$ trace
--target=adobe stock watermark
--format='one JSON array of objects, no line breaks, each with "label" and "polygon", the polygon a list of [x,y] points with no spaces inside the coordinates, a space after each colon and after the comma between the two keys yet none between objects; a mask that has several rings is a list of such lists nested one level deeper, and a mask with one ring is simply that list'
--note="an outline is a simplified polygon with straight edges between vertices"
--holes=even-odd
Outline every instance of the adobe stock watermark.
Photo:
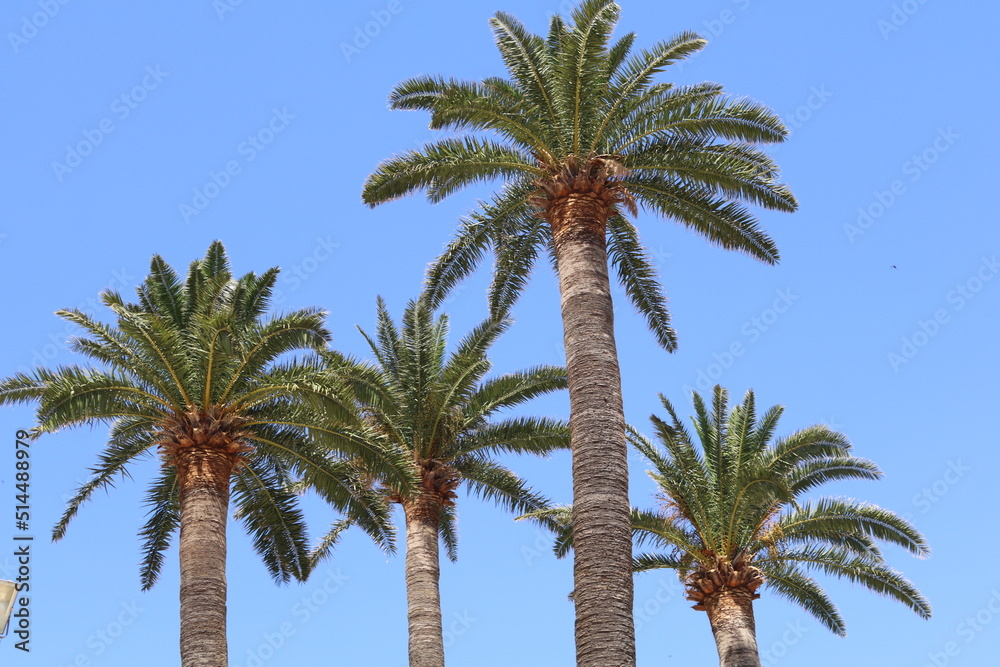
[{"label": "adobe stock watermark", "polygon": [[891,34],[897,31],[911,19],[929,0],[903,0],[903,2],[893,4],[891,13],[887,19],[881,19],[877,21],[876,25],[885,42],[888,40]]},{"label": "adobe stock watermark", "polygon": [[745,354],[750,346],[758,341],[801,297],[793,293],[790,288],[776,290],[773,302],[757,314],[744,322],[740,328],[742,338],[735,340],[721,352],[713,353],[713,362],[698,371],[693,385],[684,384],[682,390],[690,393],[696,390],[703,392],[708,390],[720,379],[723,374],[735,364],[736,360]]},{"label": "adobe stock watermark", "polygon": [[937,651],[931,651],[927,653],[927,661],[923,663],[921,667],[944,667],[952,663],[952,660],[961,654],[963,646],[972,643],[985,629],[991,625],[1000,613],[1000,590],[995,587],[990,590],[990,596],[986,603],[973,614],[966,616],[955,628],[956,639],[949,640]]},{"label": "adobe stock watermark", "polygon": [[71,0],[40,0],[36,3],[40,10],[33,13],[22,17],[20,27],[17,32],[9,31],[6,36],[15,54],[32,39],[37,36],[40,30],[49,24],[50,20],[56,16],[64,5],[68,4]]},{"label": "adobe stock watermark", "polygon": [[634,604],[634,618],[635,630],[637,634],[643,630],[649,622],[661,612],[665,606],[671,603],[679,596],[683,589],[677,577],[661,577],[653,594],[649,596],[641,602],[637,601]]},{"label": "adobe stock watermark", "polygon": [[[30,372],[32,367],[46,366],[62,352],[68,348],[68,341],[71,336],[79,335],[80,329],[75,324],[61,319],[65,324],[61,330],[48,334],[47,342],[32,351],[31,366],[22,366],[17,369],[21,372]],[[127,273],[125,269],[112,272],[112,279],[106,288],[117,291],[136,285],[135,278]],[[76,305],[75,309],[85,313],[92,313],[104,307],[97,296],[91,296]]]},{"label": "adobe stock watermark", "polygon": [[[713,38],[718,38],[732,25],[738,20],[739,16],[751,6],[753,0],[729,0],[732,6],[721,10],[712,18],[703,21],[701,35]],[[704,48],[671,65],[671,69],[676,72],[680,72],[696,60],[704,53]],[[564,2],[567,10],[562,14],[567,15],[576,5],[572,3]]]},{"label": "adobe stock watermark", "polygon": [[945,296],[945,301],[951,308],[938,308],[928,319],[919,319],[913,332],[901,338],[899,347],[887,353],[887,360],[893,372],[898,372],[901,367],[909,363],[952,319],[953,314],[962,310],[1000,271],[1000,264],[997,260],[997,255],[990,257],[983,257],[979,266],[972,276],[954,286]]},{"label": "adobe stock watermark", "polygon": [[835,95],[824,83],[818,86],[811,86],[805,101],[782,119],[788,131],[789,136],[802,127]]},{"label": "adobe stock watermark", "polygon": [[274,293],[273,303],[280,304],[284,301],[286,293],[296,291],[319,270],[320,266],[332,257],[335,251],[340,248],[340,244],[332,241],[332,237],[328,235],[316,237],[316,243],[311,252],[298,262],[288,267],[281,267],[278,286]]},{"label": "adobe stock watermark", "polygon": [[340,42],[339,47],[346,62],[350,63],[352,59],[371,44],[393,20],[393,18],[404,10],[401,0],[389,0],[385,8],[371,11],[372,20],[368,21],[361,26],[355,26],[353,38],[350,42]]},{"label": "adobe stock watermark", "polygon": [[761,663],[761,667],[773,667],[779,664],[781,660],[788,654],[790,648],[796,645],[809,629],[799,621],[786,623],[786,629],[779,639],[773,642],[768,647],[759,647]]},{"label": "adobe stock watermark", "polygon": [[940,477],[930,484],[922,488],[919,493],[915,494],[912,499],[912,503],[923,513],[928,512],[937,503],[941,501],[951,488],[960,482],[973,469],[965,464],[960,460],[948,460],[946,470]]},{"label": "adobe stock watermark", "polygon": [[281,109],[273,108],[271,117],[267,123],[236,146],[236,153],[243,157],[242,162],[237,159],[228,160],[220,171],[209,171],[207,180],[202,186],[194,188],[190,202],[181,202],[178,207],[181,216],[185,223],[189,223],[193,217],[200,215],[231,183],[233,178],[241,173],[244,165],[254,161],[275,139],[277,135],[284,131],[295,117],[285,107]]},{"label": "adobe stock watermark", "polygon": [[234,12],[237,8],[243,4],[244,0],[213,0],[212,5],[220,21],[224,21],[227,14]]},{"label": "adobe stock watermark", "polygon": [[325,579],[309,593],[303,596],[288,610],[295,622],[287,619],[272,630],[262,634],[260,642],[254,647],[247,649],[245,662],[237,664],[234,667],[260,667],[272,659],[281,648],[297,633],[298,629],[308,623],[319,610],[328,603],[350,578],[339,570],[327,570]]},{"label": "adobe stock watermark", "polygon": [[[878,221],[908,190],[907,182],[902,179],[894,179],[885,190],[876,190],[873,194],[873,200],[865,206],[857,208],[858,216],[854,224],[844,223],[843,228],[848,241],[852,244]],[[907,176],[910,183],[915,183],[950,149],[961,136],[955,133],[952,128],[938,128],[936,137],[926,148],[903,163],[901,167],[902,175]]]},{"label": "adobe stock watermark", "polygon": [[452,646],[457,640],[468,632],[472,628],[476,621],[470,614],[468,610],[461,613],[453,613],[450,620],[443,620],[442,624],[443,628],[443,644],[445,648]]},{"label": "adobe stock watermark", "polygon": [[140,104],[147,99],[150,92],[158,88],[169,73],[164,71],[158,66],[147,66],[141,81],[126,92],[116,97],[110,104],[110,110],[113,116],[103,117],[93,128],[82,130],[83,138],[75,143],[66,145],[66,152],[62,162],[53,161],[51,165],[58,182],[63,182],[65,176],[81,165],[86,157],[92,154],[98,146],[102,144],[106,137],[118,128],[114,120],[125,121]]},{"label": "adobe stock watermark", "polygon": [[115,643],[136,620],[144,610],[134,600],[130,602],[121,602],[121,609],[114,618],[89,636],[86,641],[88,651],[77,653],[72,662],[65,667],[96,667],[104,662],[98,659]]},{"label": "adobe stock watermark", "polygon": [[554,537],[552,533],[540,529],[536,529],[535,534],[535,538],[531,545],[523,545],[520,551],[525,564],[531,566],[539,557],[547,557],[554,558],[553,546],[554,542]]},{"label": "adobe stock watermark", "polygon": [[[738,17],[737,12],[730,8],[722,10],[714,19],[707,20],[703,22],[704,28],[711,36],[716,37],[720,36],[728,26],[734,24]],[[745,11],[752,4],[752,0],[731,0],[731,3],[737,7],[740,12]]]}]

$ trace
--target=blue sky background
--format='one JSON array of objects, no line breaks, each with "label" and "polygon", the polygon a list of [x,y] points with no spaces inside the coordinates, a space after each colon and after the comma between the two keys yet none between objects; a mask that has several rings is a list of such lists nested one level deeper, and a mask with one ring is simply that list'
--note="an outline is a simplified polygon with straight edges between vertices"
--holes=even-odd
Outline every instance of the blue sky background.
[{"label": "blue sky background", "polygon": [[[933,601],[932,621],[846,583],[827,583],[848,624],[848,638],[838,639],[801,611],[766,593],[756,606],[758,639],[766,665],[980,665],[992,663],[1000,646],[1000,576],[995,575],[998,371],[999,229],[988,195],[996,189],[996,93],[998,5],[937,0],[818,3],[749,0],[625,1],[618,35],[635,29],[640,47],[690,28],[710,39],[709,47],[668,75],[679,84],[710,80],[774,107],[793,131],[775,154],[802,207],[797,214],[762,214],[784,257],[775,268],[717,249],[674,224],[646,216],[637,220],[668,293],[681,350],[663,353],[622,298],[616,311],[627,417],[643,429],[661,391],[688,415],[689,392],[721,381],[737,399],[752,386],[762,405],[785,404],[782,433],[822,421],[841,430],[886,472],[884,481],[831,486],[826,493],[868,499],[910,517],[929,538],[934,554],[924,562],[892,549],[889,558]],[[203,0],[169,4],[10,0],[0,11],[2,77],[0,265],[4,320],[0,372],[74,362],[57,308],[76,307],[106,317],[95,297],[107,285],[131,294],[155,252],[182,268],[221,238],[239,272],[282,266],[279,307],[324,306],[339,350],[366,353],[355,325],[373,328],[375,295],[384,295],[396,315],[419,288],[424,269],[486,188],[461,193],[434,207],[417,197],[369,211],[360,203],[361,182],[380,160],[431,138],[425,114],[387,111],[386,95],[402,79],[427,72],[475,79],[504,73],[486,21],[498,9],[512,12],[537,32],[569,4],[521,0],[451,3],[363,0],[344,8],[316,1]],[[104,429],[61,432],[32,444],[30,532],[14,530],[14,434],[31,425],[31,410],[7,408],[0,421],[0,578],[16,577],[13,535],[32,534],[30,654],[15,650],[13,635],[0,643],[3,664],[160,667],[178,664],[177,552],[152,592],[139,592],[137,530],[143,521],[142,492],[157,463],[150,461],[84,508],[62,542],[51,544],[48,532],[104,443]],[[407,660],[402,558],[382,555],[360,533],[349,536],[307,583],[275,587],[238,526],[231,527],[229,552],[229,634],[232,665],[354,664],[400,666]],[[571,564],[551,557],[548,537],[493,508],[462,497],[460,560],[441,569],[448,664],[572,666]],[[714,665],[715,649],[705,614],[690,610],[675,576],[665,571],[636,578],[638,664]],[[557,292],[544,262],[515,312],[517,323],[495,349],[496,371],[563,361]],[[534,486],[561,503],[570,501],[569,457],[511,462]],[[468,281],[448,303],[455,339],[485,315],[485,274]],[[633,456],[633,503],[652,507],[654,488]],[[565,395],[535,402],[525,412],[566,416]],[[310,499],[314,538],[334,517]]]}]

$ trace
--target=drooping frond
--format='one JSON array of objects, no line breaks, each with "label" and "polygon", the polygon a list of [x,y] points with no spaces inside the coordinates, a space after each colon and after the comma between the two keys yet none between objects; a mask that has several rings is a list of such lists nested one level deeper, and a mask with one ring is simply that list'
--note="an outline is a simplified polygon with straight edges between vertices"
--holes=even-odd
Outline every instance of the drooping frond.
[{"label": "drooping frond", "polygon": [[639,239],[637,230],[624,216],[613,216],[608,223],[609,236],[607,249],[611,265],[615,268],[620,282],[636,310],[643,315],[649,328],[662,348],[669,352],[675,351],[677,344],[676,334],[670,322],[670,316],[656,270]]},{"label": "drooping frond", "polygon": [[547,507],[549,502],[545,497],[531,490],[524,481],[507,468],[496,462],[488,459],[476,457],[467,457],[456,461],[455,465],[471,492],[484,500],[490,501],[515,514],[522,514]]},{"label": "drooping frond", "polygon": [[768,566],[763,568],[767,577],[766,586],[789,601],[799,606],[812,615],[837,636],[846,636],[846,627],[839,611],[816,581],[805,574],[802,569],[791,563],[782,563],[772,567]]},{"label": "drooping frond", "polygon": [[169,547],[173,536],[180,526],[180,513],[176,473],[176,468],[172,466],[163,466],[159,476],[148,489],[144,504],[148,509],[148,519],[138,534],[142,542],[142,559],[140,569],[140,577],[143,591],[148,590],[156,583],[165,559],[165,553]]},{"label": "drooping frond", "polygon": [[805,568],[818,570],[835,577],[844,579],[861,585],[876,593],[901,602],[922,618],[931,618],[931,605],[915,586],[899,573],[886,565],[884,561],[857,556],[836,548],[808,547],[795,551],[788,551],[783,554],[783,559],[788,562],[797,563]]},{"label": "drooping frond", "polygon": [[286,584],[292,577],[302,581],[309,575],[310,563],[304,515],[298,507],[297,497],[291,488],[291,480],[282,468],[274,465],[265,457],[255,456],[239,469],[232,487],[233,501],[237,508],[235,518],[243,524],[253,541],[253,545],[274,580]]},{"label": "drooping frond", "polygon": [[149,430],[145,420],[125,418],[119,420],[112,428],[108,445],[100,455],[97,464],[90,469],[91,477],[89,481],[82,485],[68,502],[65,510],[52,532],[53,541],[62,539],[71,520],[75,517],[83,503],[89,500],[95,491],[113,487],[116,478],[128,476],[128,466],[144,455],[150,452],[157,444]]},{"label": "drooping frond", "polygon": [[441,542],[445,548],[446,555],[450,561],[456,562],[458,557],[458,540],[457,517],[457,508],[453,505],[443,505],[441,509],[439,522]]}]

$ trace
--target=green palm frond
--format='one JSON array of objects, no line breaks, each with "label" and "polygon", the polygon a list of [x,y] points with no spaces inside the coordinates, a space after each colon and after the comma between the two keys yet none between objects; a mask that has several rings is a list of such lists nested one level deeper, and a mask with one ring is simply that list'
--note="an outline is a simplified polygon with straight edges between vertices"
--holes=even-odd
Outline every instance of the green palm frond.
[{"label": "green palm frond", "polygon": [[350,520],[342,519],[333,523],[330,529],[313,549],[310,553],[309,560],[311,570],[316,568],[322,561],[332,555],[333,549],[340,541],[343,534],[352,524]]},{"label": "green palm frond", "polygon": [[451,562],[456,562],[458,557],[458,544],[457,511],[455,506],[451,505],[442,506],[439,521],[440,537],[448,558]]},{"label": "green palm frond", "polygon": [[[131,464],[160,447],[168,454],[173,442],[172,425],[192,418],[221,419],[237,451],[232,484],[235,515],[242,520],[268,570],[279,581],[306,577],[309,570],[306,530],[291,483],[310,478],[331,502],[385,546],[391,546],[392,531],[384,501],[336,467],[340,458],[362,461],[376,478],[406,489],[415,482],[410,462],[403,454],[365,435],[351,388],[318,357],[330,338],[323,311],[309,308],[267,317],[278,269],[234,277],[223,245],[216,241],[210,245],[204,257],[191,263],[184,279],[158,255],[152,258],[149,274],[137,289],[137,300],[131,303],[112,290],[103,290],[99,299],[113,313],[114,324],[106,324],[76,309],[57,312],[84,332],[71,340],[71,348],[96,364],[92,367],[64,366],[55,369],[39,368],[0,381],[0,403],[37,403],[35,435],[68,427],[105,423],[110,426],[109,438],[88,479],[74,494],[52,533],[59,540],[81,507],[97,490],[112,487],[118,477],[128,475]],[[165,551],[179,526],[179,492],[174,460],[170,457],[145,494],[150,516],[139,532],[142,552],[140,575],[144,589],[153,585],[162,567]]]},{"label": "green palm frond", "polygon": [[655,269],[639,239],[637,230],[624,216],[613,216],[608,223],[609,234],[608,253],[611,264],[616,270],[618,277],[634,307],[646,319],[647,325],[661,347],[667,351],[675,351],[677,344],[676,334],[671,324],[665,298]]},{"label": "green palm frond", "polygon": [[[519,215],[510,224],[497,233],[494,245],[496,249],[493,276],[488,292],[488,305],[491,313],[500,314],[509,312],[527,284],[539,252],[549,247],[551,242],[551,232],[544,220],[538,218],[528,206],[523,203],[511,216]],[[484,209],[482,215],[489,215]]]},{"label": "green palm frond", "polygon": [[878,480],[882,478],[882,473],[876,464],[870,461],[851,456],[813,457],[809,462],[796,465],[788,475],[790,487],[797,494],[834,480],[851,479]]},{"label": "green palm frond", "polygon": [[768,264],[776,264],[780,255],[773,241],[759,227],[757,219],[742,205],[726,198],[717,196],[705,189],[690,188],[675,178],[662,178],[637,172],[629,178],[629,190],[639,205],[650,211],[674,220],[698,233],[714,244],[724,249],[740,251]]},{"label": "green palm frond", "polygon": [[925,538],[912,524],[893,512],[872,504],[834,498],[822,498],[801,505],[785,514],[766,531],[760,535],[760,539],[778,544],[801,538],[821,537],[826,534],[863,535],[902,547],[915,556],[923,558],[929,556],[930,551]]},{"label": "green palm frond", "polygon": [[399,198],[418,190],[426,190],[429,202],[437,202],[464,186],[497,178],[508,179],[526,173],[541,176],[542,172],[534,163],[530,156],[522,151],[494,142],[471,138],[463,139],[447,139],[424,146],[420,151],[411,151],[382,163],[369,179],[365,192],[364,202],[372,206],[381,202]]},{"label": "green palm frond", "polygon": [[[707,42],[695,33],[683,32],[646,49],[636,48],[636,34],[610,39],[620,16],[619,4],[605,0],[585,0],[566,18],[553,16],[546,36],[531,33],[516,17],[499,11],[489,22],[507,76],[468,81],[437,75],[419,75],[395,86],[388,101],[393,109],[428,111],[429,127],[455,135],[393,157],[379,165],[365,183],[362,198],[371,207],[422,190],[433,203],[468,185],[489,181],[497,184],[498,192],[462,221],[458,234],[428,270],[425,294],[434,308],[493,251],[495,262],[488,303],[495,317],[507,313],[526,285],[540,248],[551,244],[551,233],[542,202],[556,177],[595,157],[615,166],[613,179],[630,211],[633,203],[694,230],[716,245],[745,253],[767,263],[777,263],[778,251],[747,206],[784,211],[796,210],[797,203],[789,188],[781,182],[776,163],[756,146],[784,141],[789,134],[777,114],[758,102],[726,95],[718,83],[676,86],[656,80],[671,66],[700,51]],[[611,260],[626,291],[665,350],[677,345],[657,279],[628,221],[608,219]]]},{"label": "green palm frond", "polygon": [[922,618],[931,618],[931,607],[925,597],[902,575],[878,560],[858,556],[840,549],[825,547],[814,547],[783,553],[784,559],[789,562],[797,563],[806,568],[819,570],[829,575],[859,584],[878,594],[897,600],[908,607]]},{"label": "green palm frond", "polygon": [[[462,219],[458,232],[439,257],[428,268],[421,300],[426,301],[431,308],[440,307],[452,290],[465,278],[472,273],[486,255],[492,244],[491,236],[493,232],[490,221],[482,216],[473,215]],[[523,203],[519,197],[515,202],[516,207]]]},{"label": "green palm frond", "polygon": [[166,552],[170,545],[173,535],[178,531],[180,524],[180,512],[176,474],[176,468],[172,466],[163,466],[159,476],[152,484],[147,491],[144,504],[148,509],[148,519],[138,534],[142,542],[142,557],[140,571],[142,590],[149,590],[155,583],[162,569]]},{"label": "green palm frond", "polygon": [[518,372],[509,373],[487,380],[479,385],[476,392],[470,396],[465,411],[467,422],[471,424],[479,417],[487,417],[499,410],[518,406],[536,397],[567,387],[566,371],[562,367],[550,366],[539,366]]},{"label": "green palm frond", "polygon": [[838,610],[817,582],[808,576],[798,567],[790,563],[783,563],[770,567],[762,567],[767,577],[765,586],[787,600],[799,606],[812,615],[837,636],[846,636],[846,626]]},{"label": "green palm frond", "polygon": [[532,417],[517,417],[494,422],[477,429],[465,436],[457,443],[454,451],[461,456],[484,451],[522,454],[527,453],[545,456],[555,451],[568,449],[570,445],[570,433],[565,421],[548,418]]},{"label": "green palm frond", "polygon": [[232,488],[232,499],[237,509],[233,517],[240,520],[252,538],[254,548],[275,580],[285,584],[293,577],[302,581],[308,576],[310,565],[307,534],[303,514],[298,507],[297,497],[290,487],[290,479],[282,468],[270,464],[265,457],[254,456],[237,472]]},{"label": "green palm frond", "polygon": [[70,522],[76,515],[83,504],[89,500],[95,491],[113,488],[116,477],[128,477],[128,466],[150,452],[157,444],[144,419],[126,419],[118,420],[112,427],[107,448],[100,454],[97,465],[90,469],[91,477],[89,481],[82,485],[68,502],[65,510],[52,531],[52,540],[59,540],[63,538]]},{"label": "green palm frond", "polygon": [[481,499],[493,502],[506,510],[519,515],[547,507],[550,503],[545,497],[531,490],[524,481],[507,468],[497,462],[477,457],[467,457],[456,461],[455,465],[470,491]]},{"label": "green palm frond", "polygon": [[553,532],[555,537],[553,551],[557,558],[563,558],[569,553],[573,546],[572,505],[559,505],[551,506],[525,513],[517,517],[518,521],[530,521]]}]

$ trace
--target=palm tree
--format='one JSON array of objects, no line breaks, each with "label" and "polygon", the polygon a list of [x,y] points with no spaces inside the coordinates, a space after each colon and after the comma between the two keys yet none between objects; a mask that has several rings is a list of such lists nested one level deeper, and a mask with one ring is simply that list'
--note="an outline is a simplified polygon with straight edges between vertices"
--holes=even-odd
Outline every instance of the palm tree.
[{"label": "palm tree", "polygon": [[399,84],[389,98],[392,108],[429,110],[433,129],[470,131],[384,161],[366,182],[362,199],[373,206],[423,189],[433,203],[466,185],[494,179],[504,183],[497,194],[464,222],[457,236],[428,273],[426,295],[434,306],[492,250],[497,258],[489,302],[494,313],[506,312],[527,280],[540,249],[548,249],[558,273],[570,395],[573,445],[577,664],[600,667],[634,664],[630,522],[626,441],[608,270],[609,258],[630,300],[645,317],[661,347],[672,351],[676,342],[656,273],[627,214],[636,215],[638,205],[689,227],[723,248],[739,250],[769,264],[778,261],[777,250],[744,203],[789,212],[797,207],[791,191],[779,182],[776,164],[753,144],[782,142],[788,133],[777,115],[754,101],[727,98],[717,83],[677,86],[653,81],[667,66],[701,49],[706,42],[690,31],[633,54],[634,33],[611,42],[620,7],[609,0],[584,0],[568,21],[553,16],[547,37],[531,34],[515,17],[499,12],[490,22],[509,76],[469,82],[424,75]]},{"label": "palm tree", "polygon": [[[508,320],[488,319],[473,329],[450,355],[446,354],[448,319],[443,314],[435,320],[430,309],[424,302],[409,302],[398,329],[379,297],[376,338],[364,334],[376,363],[360,362],[332,351],[326,355],[332,369],[354,389],[366,422],[373,448],[403,451],[419,484],[406,488],[389,479],[380,489],[387,501],[402,506],[406,528],[405,572],[408,606],[410,667],[444,667],[444,652],[439,585],[439,537],[453,561],[456,557],[456,492],[463,483],[470,492],[520,514],[548,507],[547,500],[527,487],[524,481],[493,458],[500,452],[544,455],[569,446],[569,431],[566,423],[548,418],[524,417],[493,419],[494,413],[567,386],[563,368],[541,366],[484,380],[492,365],[486,355],[491,345],[510,326]],[[326,554],[320,549],[317,560]]]},{"label": "palm tree", "polygon": [[99,367],[65,366],[19,374],[0,382],[0,404],[38,401],[36,435],[83,424],[108,423],[109,439],[90,480],[77,491],[52,533],[58,541],[83,503],[138,461],[159,452],[164,465],[146,492],[150,515],[140,532],[143,543],[142,584],[144,591],[155,583],[172,537],[179,527],[181,656],[184,667],[222,667],[228,664],[226,632],[226,523],[230,500],[271,575],[280,582],[307,577],[310,563],[306,529],[291,480],[306,477],[326,500],[346,510],[381,544],[391,546],[392,535],[387,516],[371,494],[361,491],[348,466],[329,457],[330,449],[364,460],[371,471],[407,488],[406,462],[345,428],[359,419],[344,388],[332,384],[318,355],[329,339],[322,310],[304,309],[263,320],[279,270],[233,278],[223,244],[214,241],[204,258],[192,263],[185,281],[159,256],[153,256],[149,275],[138,289],[138,303],[128,303],[116,291],[104,291],[100,297],[116,316],[116,325],[105,324],[75,309],[56,312],[87,333],[70,341],[73,350],[99,363]]},{"label": "palm tree", "polygon": [[[853,582],[905,604],[923,618],[931,616],[930,604],[910,582],[888,566],[875,540],[901,546],[919,558],[929,555],[928,544],[916,528],[895,513],[870,503],[831,497],[802,501],[802,495],[821,484],[842,479],[879,479],[882,474],[873,462],[853,456],[847,437],[820,424],[771,441],[783,408],[775,405],[758,418],[752,390],[729,412],[727,391],[716,385],[710,410],[699,394],[693,393],[695,415],[692,420],[700,450],[666,398],[660,397],[671,421],[650,416],[656,436],[665,451],[630,427],[630,440],[656,469],[648,473],[660,488],[660,511],[632,510],[632,529],[638,545],[651,544],[667,551],[636,556],[635,572],[664,568],[675,570],[686,586],[687,599],[697,603],[692,608],[707,612],[723,667],[760,667],[752,604],[762,586],[802,607],[840,637],[846,632],[840,613],[808,571],[814,570]],[[546,522],[557,534],[555,553],[562,558],[575,545],[570,507],[555,507],[520,517]]]},{"label": "palm tree", "polygon": [[671,421],[651,416],[656,438],[666,451],[636,433],[632,440],[655,468],[649,473],[660,488],[661,511],[635,511],[633,521],[637,539],[667,550],[635,558],[636,572],[666,567],[677,571],[696,610],[706,611],[716,641],[722,667],[759,667],[752,603],[762,586],[802,607],[837,635],[845,635],[845,624],[831,600],[807,572],[816,571],[854,582],[906,605],[924,619],[931,615],[929,603],[911,583],[887,565],[875,540],[897,545],[922,558],[930,554],[924,537],[907,521],[883,507],[850,499],[828,497],[801,501],[803,494],[822,484],[843,479],[878,479],[882,475],[873,462],[853,456],[847,437],[820,424],[771,441],[783,408],[774,406],[758,419],[752,390],[729,412],[727,391],[716,385],[711,408],[695,392],[693,425],[700,451],[666,399],[660,396]]}]

